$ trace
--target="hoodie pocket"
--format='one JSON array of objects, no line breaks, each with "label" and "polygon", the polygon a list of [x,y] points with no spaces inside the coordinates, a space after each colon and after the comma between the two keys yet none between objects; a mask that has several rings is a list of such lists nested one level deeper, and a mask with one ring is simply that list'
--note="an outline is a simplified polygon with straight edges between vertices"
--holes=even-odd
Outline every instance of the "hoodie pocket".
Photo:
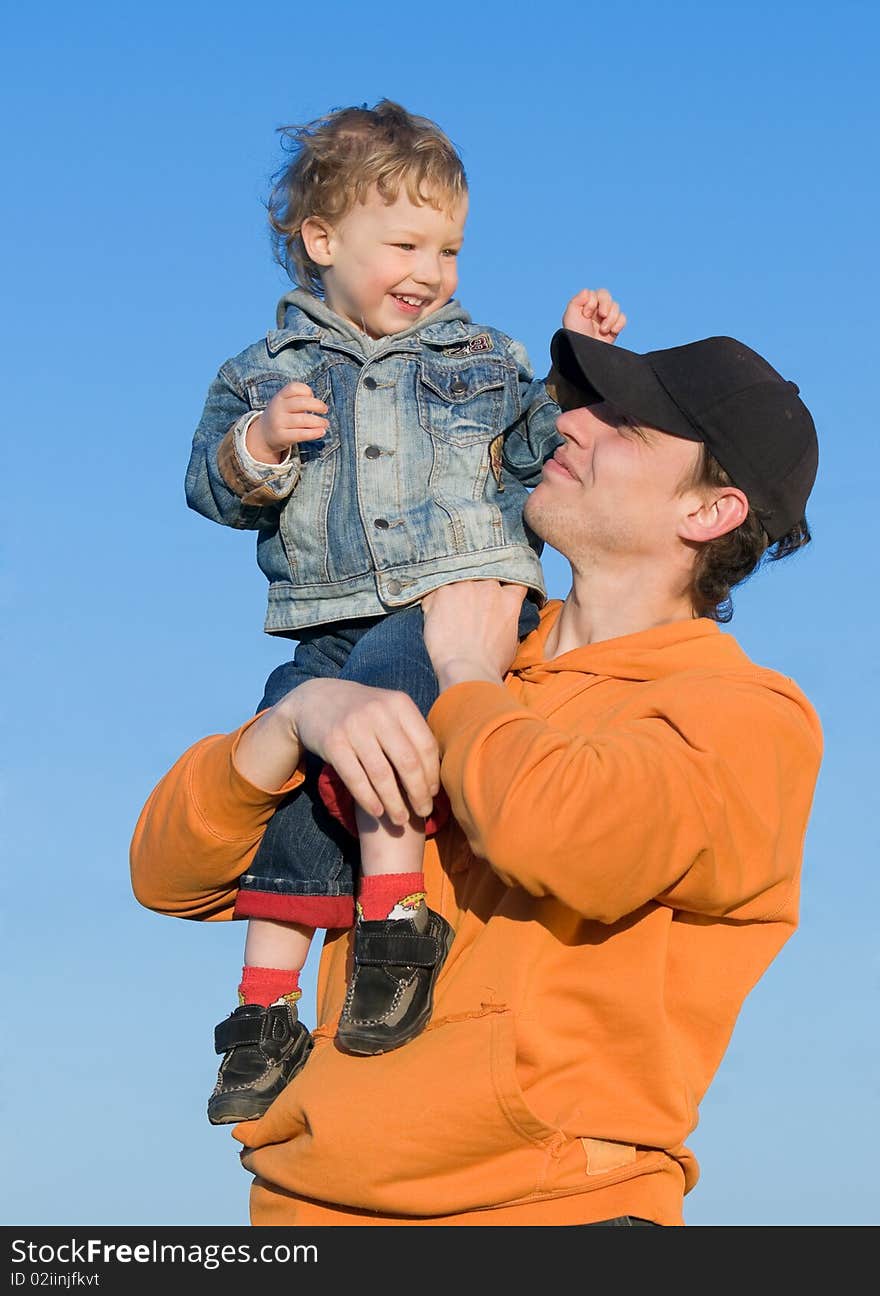
[{"label": "hoodie pocket", "polygon": [[341,1054],[330,1041],[320,1041],[308,1063],[262,1119],[247,1128],[246,1167],[262,1179],[293,1192],[334,1203],[392,1214],[424,1216],[449,1214],[516,1201],[541,1190],[555,1150],[566,1137],[531,1110],[516,1075],[514,1018],[508,1009],[492,1007],[476,1013],[435,1022],[406,1047],[378,1057],[354,1058]]}]

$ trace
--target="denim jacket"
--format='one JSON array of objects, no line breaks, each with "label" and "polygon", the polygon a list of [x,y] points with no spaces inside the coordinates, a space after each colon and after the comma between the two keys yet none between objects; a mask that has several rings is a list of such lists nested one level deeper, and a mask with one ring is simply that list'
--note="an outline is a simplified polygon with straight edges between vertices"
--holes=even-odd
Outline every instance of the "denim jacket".
[{"label": "denim jacket", "polygon": [[[543,602],[546,593],[539,556],[543,545],[521,519],[528,488],[538,482],[543,463],[562,441],[554,427],[559,408],[533,374],[523,345],[493,328],[474,324],[455,300],[412,328],[374,341],[344,321],[313,295],[297,288],[278,303],[277,329],[223,364],[210,388],[194,438],[186,480],[187,503],[206,517],[232,527],[257,530],[257,560],[269,583],[265,632],[295,637],[301,629],[348,619],[380,615],[412,603],[444,583],[478,577],[523,583]],[[292,381],[305,382],[328,407],[328,428],[322,439],[300,443],[280,466],[259,463],[246,451],[246,428],[281,387]]]}]

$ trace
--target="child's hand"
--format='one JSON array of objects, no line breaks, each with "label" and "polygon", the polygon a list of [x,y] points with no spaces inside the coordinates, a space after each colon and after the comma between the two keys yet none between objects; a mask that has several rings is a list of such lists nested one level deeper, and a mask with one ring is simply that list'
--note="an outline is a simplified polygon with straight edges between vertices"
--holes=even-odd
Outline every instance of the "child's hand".
[{"label": "child's hand", "polygon": [[565,328],[595,339],[614,343],[626,324],[626,315],[621,312],[619,304],[613,300],[608,290],[603,288],[599,290],[582,290],[571,299],[565,310],[562,323]]},{"label": "child's hand", "polygon": [[302,441],[321,439],[329,425],[327,419],[321,416],[328,412],[327,404],[315,398],[309,385],[292,381],[278,391],[259,416],[247,429],[246,440],[248,451],[256,459],[262,462],[278,463],[286,456],[291,446]]}]

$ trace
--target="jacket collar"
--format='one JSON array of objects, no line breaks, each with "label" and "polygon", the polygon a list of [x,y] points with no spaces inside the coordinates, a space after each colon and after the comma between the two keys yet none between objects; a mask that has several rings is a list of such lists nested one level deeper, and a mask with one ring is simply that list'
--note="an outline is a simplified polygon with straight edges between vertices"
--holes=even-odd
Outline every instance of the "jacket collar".
[{"label": "jacket collar", "polygon": [[340,348],[367,358],[394,351],[417,352],[422,344],[446,345],[467,339],[473,331],[470,317],[455,299],[429,317],[429,322],[380,339],[371,339],[337,315],[320,299],[303,289],[296,289],[281,297],[276,310],[277,329],[267,332],[267,346],[273,356],[290,344],[303,341]]}]

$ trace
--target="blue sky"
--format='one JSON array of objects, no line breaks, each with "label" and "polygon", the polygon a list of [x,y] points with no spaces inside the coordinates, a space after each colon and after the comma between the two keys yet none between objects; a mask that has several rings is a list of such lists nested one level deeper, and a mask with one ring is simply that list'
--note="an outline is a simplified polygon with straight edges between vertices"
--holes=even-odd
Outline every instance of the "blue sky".
[{"label": "blue sky", "polygon": [[[243,926],[176,923],[138,908],[128,885],[128,842],[143,800],[177,755],[200,735],[233,728],[254,709],[266,674],[288,651],[262,632],[265,592],[250,536],[215,526],[185,508],[182,480],[207,385],[221,362],[270,328],[285,281],[271,260],[262,201],[279,156],[276,128],[342,105],[390,97],[440,122],[463,153],[473,199],[458,296],[472,315],[523,339],[539,372],[566,299],[581,286],[609,286],[631,318],[622,344],[641,351],[723,332],[745,340],[799,385],[820,429],[821,465],[810,511],[815,544],[742,588],[731,628],[753,657],[794,677],[820,711],[827,747],[806,844],[801,927],[748,1000],[691,1142],[703,1177],[685,1203],[687,1224],[872,1224],[877,1222],[878,974],[877,616],[873,506],[880,480],[877,446],[878,15],[867,3],[563,3],[424,6],[389,4],[245,11],[229,2],[124,6],[96,4],[14,6],[4,18],[2,228],[7,467],[2,598],[6,751],[2,775],[5,868],[2,1108],[6,1115],[2,1219],[19,1225],[246,1224],[248,1183],[227,1130],[209,1127],[203,1109],[215,1073],[211,1028],[228,1011],[241,960]],[[551,553],[545,564],[552,594],[566,593],[568,568]],[[305,1006],[314,995],[314,960],[305,977]]]}]

